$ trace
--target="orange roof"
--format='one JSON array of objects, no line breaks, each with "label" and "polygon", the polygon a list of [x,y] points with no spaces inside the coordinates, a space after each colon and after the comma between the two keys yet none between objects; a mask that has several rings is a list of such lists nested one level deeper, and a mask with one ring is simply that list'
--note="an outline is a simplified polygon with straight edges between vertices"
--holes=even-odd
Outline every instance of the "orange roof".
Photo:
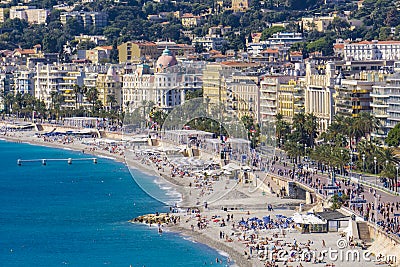
[{"label": "orange roof", "polygon": [[400,44],[400,41],[378,41],[378,44]]},{"label": "orange roof", "polygon": [[211,58],[226,58],[227,56],[226,55],[222,55],[221,53],[213,55],[212,54]]},{"label": "orange roof", "polygon": [[303,55],[302,52],[296,51],[292,52],[289,54],[292,56],[302,56]]},{"label": "orange roof", "polygon": [[222,65],[228,66],[245,67],[245,66],[249,67],[254,66],[258,66],[261,64],[257,63],[251,63],[235,61],[227,61],[219,63]]},{"label": "orange roof", "polygon": [[357,43],[351,43],[353,44],[358,45],[371,44],[375,44],[373,43],[378,44],[400,44],[400,41],[379,41],[375,43],[376,42],[366,41],[365,40]]},{"label": "orange roof", "polygon": [[339,49],[343,49],[344,48],[344,44],[336,44],[335,43],[334,48]]},{"label": "orange roof", "polygon": [[278,53],[278,50],[276,49],[266,49],[261,52],[262,53],[268,53],[273,54],[274,53]]},{"label": "orange roof", "polygon": [[157,46],[155,43],[151,42],[133,42],[133,43],[143,46]]},{"label": "orange roof", "polygon": [[191,13],[186,13],[184,14],[183,14],[181,18],[201,18],[199,16],[195,16]]},{"label": "orange roof", "polygon": [[208,51],[210,54],[221,54],[221,52],[217,50],[212,50]]},{"label": "orange roof", "polygon": [[107,50],[111,50],[114,48],[111,46],[98,46],[101,48]]},{"label": "orange roof", "polygon": [[23,55],[35,54],[35,50],[33,49],[16,49],[15,52],[19,52],[22,56]]}]

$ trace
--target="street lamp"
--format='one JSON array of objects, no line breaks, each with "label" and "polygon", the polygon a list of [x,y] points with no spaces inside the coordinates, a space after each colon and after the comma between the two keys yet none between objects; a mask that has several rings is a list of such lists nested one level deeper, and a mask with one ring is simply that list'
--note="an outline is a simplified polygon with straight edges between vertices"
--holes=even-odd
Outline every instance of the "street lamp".
[{"label": "street lamp", "polygon": [[398,178],[399,164],[397,164],[396,167],[396,173],[395,188],[395,192],[397,192],[397,188]]},{"label": "street lamp", "polygon": [[366,157],[364,153],[362,154],[363,166],[363,176],[365,172],[365,159]]},{"label": "street lamp", "polygon": [[307,144],[305,144],[304,147],[304,151],[305,153],[304,154],[306,158],[307,155]]},{"label": "street lamp", "polygon": [[375,179],[376,181],[375,181],[377,185],[377,176],[376,177],[377,173],[377,158],[375,155],[374,159],[374,163],[375,173]]},{"label": "street lamp", "polygon": [[352,177],[352,173],[353,159],[353,152],[350,148],[350,174],[349,172],[350,176],[350,180]]},{"label": "street lamp", "polygon": [[[344,164],[342,161],[342,163],[341,166],[342,164],[341,169],[341,174],[344,175]],[[341,156],[341,160],[343,160],[343,149],[340,150]]]}]

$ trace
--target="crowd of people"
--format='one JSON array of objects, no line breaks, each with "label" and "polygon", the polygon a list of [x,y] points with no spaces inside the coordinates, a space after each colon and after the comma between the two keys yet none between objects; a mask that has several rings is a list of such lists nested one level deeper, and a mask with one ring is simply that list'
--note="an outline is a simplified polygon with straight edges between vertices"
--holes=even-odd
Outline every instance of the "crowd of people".
[{"label": "crowd of people", "polygon": [[[343,205],[353,212],[371,223],[375,223],[388,234],[393,234],[400,237],[400,223],[399,219],[400,213],[398,212],[400,207],[400,202],[396,201],[394,196],[392,201],[382,201],[382,195],[375,189],[371,187],[364,191],[364,186],[358,183],[352,182],[348,179],[341,181],[331,177],[324,176],[324,171],[315,169],[289,169],[282,167],[283,168],[273,167],[270,169],[271,173],[296,181],[314,189],[316,193],[327,197],[330,192],[324,188],[327,186],[336,186],[339,188],[334,192],[340,196],[347,196],[346,198],[342,198]],[[367,197],[370,201],[366,201]]]}]

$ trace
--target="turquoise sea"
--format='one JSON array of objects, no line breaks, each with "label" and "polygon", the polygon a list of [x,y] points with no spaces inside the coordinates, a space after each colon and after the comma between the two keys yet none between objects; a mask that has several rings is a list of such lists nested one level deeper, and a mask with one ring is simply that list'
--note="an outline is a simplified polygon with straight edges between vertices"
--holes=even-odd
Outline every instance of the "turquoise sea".
[{"label": "turquoise sea", "polygon": [[[217,257],[223,260],[225,266],[227,259],[216,251],[204,245],[187,240],[177,234],[166,232],[160,235],[155,228],[150,228],[146,225],[132,224],[127,221],[143,213],[165,212],[170,208],[147,195],[137,185],[125,165],[109,159],[99,158],[98,164],[87,162],[73,162],[70,166],[65,162],[49,162],[43,167],[40,162],[17,165],[17,159],[91,157],[81,153],[26,144],[18,144],[0,141],[0,204],[0,266],[147,266],[197,266],[214,265]],[[161,190],[158,186],[153,186],[154,193],[168,198],[170,192]],[[133,175],[141,179],[151,178],[135,170]]]}]

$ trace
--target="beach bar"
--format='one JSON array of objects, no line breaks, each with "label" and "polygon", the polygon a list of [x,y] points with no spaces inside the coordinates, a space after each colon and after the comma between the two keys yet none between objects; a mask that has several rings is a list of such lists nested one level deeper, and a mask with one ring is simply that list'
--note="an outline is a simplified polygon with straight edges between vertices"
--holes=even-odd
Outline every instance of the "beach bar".
[{"label": "beach bar", "polygon": [[320,218],[313,214],[303,214],[295,213],[292,217],[292,218],[295,223],[297,229],[302,233],[326,233],[327,231],[327,221]]},{"label": "beach bar", "polygon": [[205,139],[213,138],[214,134],[213,133],[197,130],[170,130],[172,131],[167,131],[163,132],[163,141],[172,142],[172,143],[181,145],[184,144],[188,144],[192,140],[200,141],[204,142]]}]

